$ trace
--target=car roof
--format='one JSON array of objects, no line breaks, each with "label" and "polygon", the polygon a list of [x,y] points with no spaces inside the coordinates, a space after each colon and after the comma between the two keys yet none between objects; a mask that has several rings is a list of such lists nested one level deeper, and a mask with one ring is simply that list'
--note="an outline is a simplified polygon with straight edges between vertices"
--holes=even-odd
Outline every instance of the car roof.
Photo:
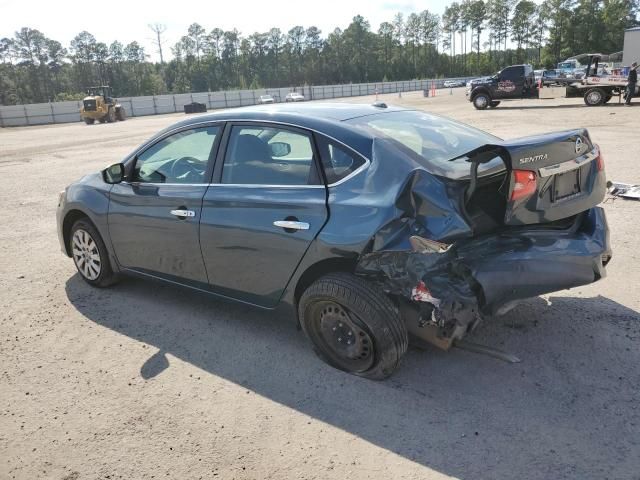
[{"label": "car roof", "polygon": [[371,157],[373,133],[345,122],[345,120],[372,115],[409,110],[400,107],[363,104],[318,102],[319,103],[288,103],[257,105],[221,110],[210,113],[192,116],[174,124],[165,129],[140,146],[138,150],[143,148],[168,132],[176,129],[198,125],[210,122],[246,121],[265,122],[274,122],[307,129],[317,132],[332,138],[346,145],[367,158]]},{"label": "car roof", "polygon": [[312,119],[317,118],[340,122],[354,118],[381,113],[408,110],[400,107],[390,106],[383,107],[366,104],[338,103],[304,103],[264,105],[258,105],[222,110],[190,118],[176,124],[173,127],[211,121],[248,120],[265,121],[272,121],[294,123],[303,127],[309,124]]}]

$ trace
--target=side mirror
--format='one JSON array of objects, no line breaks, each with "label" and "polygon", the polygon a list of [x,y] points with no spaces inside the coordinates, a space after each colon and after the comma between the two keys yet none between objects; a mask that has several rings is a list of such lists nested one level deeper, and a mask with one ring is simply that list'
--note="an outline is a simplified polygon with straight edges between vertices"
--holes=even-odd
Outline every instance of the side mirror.
[{"label": "side mirror", "polygon": [[105,183],[110,184],[115,184],[119,183],[123,181],[125,176],[125,168],[122,163],[118,163],[110,166],[102,171],[102,176]]},{"label": "side mirror", "polygon": [[270,151],[272,157],[282,157],[286,156],[291,153],[291,147],[288,143],[280,142],[274,142],[269,144]]}]

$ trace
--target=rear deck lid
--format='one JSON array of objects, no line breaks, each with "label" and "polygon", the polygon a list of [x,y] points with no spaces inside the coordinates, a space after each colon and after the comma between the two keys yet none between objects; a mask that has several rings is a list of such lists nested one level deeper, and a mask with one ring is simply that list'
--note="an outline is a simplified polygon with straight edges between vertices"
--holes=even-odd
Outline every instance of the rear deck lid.
[{"label": "rear deck lid", "polygon": [[467,199],[472,195],[476,185],[478,165],[500,157],[505,164],[509,181],[503,187],[503,193],[506,198],[504,225],[522,225],[546,223],[570,217],[595,206],[603,200],[606,190],[606,182],[599,148],[592,143],[586,128],[522,138],[490,145],[485,145],[465,154],[471,163],[471,178]]}]

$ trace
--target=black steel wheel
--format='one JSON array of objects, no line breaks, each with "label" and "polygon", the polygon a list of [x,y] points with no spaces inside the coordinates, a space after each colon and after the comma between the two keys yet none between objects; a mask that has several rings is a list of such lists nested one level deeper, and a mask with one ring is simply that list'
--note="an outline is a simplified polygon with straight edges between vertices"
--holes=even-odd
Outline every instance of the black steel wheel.
[{"label": "black steel wheel", "polygon": [[93,224],[87,219],[80,219],[75,222],[71,228],[69,242],[69,249],[79,274],[86,282],[95,287],[106,287],[111,285],[118,280],[117,274],[114,273],[109,260],[109,255],[105,245],[99,233]]},{"label": "black steel wheel", "polygon": [[379,380],[386,378],[397,368],[408,347],[408,336],[404,322],[397,308],[385,294],[373,285],[353,275],[345,273],[333,273],[325,276],[316,281],[303,293],[298,306],[300,322],[305,333],[313,344],[316,354],[329,365],[344,371],[367,378]]}]

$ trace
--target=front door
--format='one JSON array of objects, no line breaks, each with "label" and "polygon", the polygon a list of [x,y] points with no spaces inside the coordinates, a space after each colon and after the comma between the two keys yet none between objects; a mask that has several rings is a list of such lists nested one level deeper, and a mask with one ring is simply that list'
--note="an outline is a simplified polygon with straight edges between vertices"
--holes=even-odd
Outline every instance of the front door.
[{"label": "front door", "polygon": [[504,69],[499,73],[497,81],[496,91],[493,98],[499,99],[522,98],[524,87],[524,67],[520,66],[512,66]]},{"label": "front door", "polygon": [[199,225],[202,209],[202,199],[208,187],[220,131],[219,125],[186,129],[165,137],[138,155],[130,172],[128,181],[114,185],[111,191],[108,217],[110,238],[119,264],[124,268],[173,280],[207,286],[208,280],[200,248],[199,237]]},{"label": "front door", "polygon": [[276,305],[299,262],[327,219],[327,193],[318,171],[318,161],[312,137],[307,131],[269,124],[235,124],[229,132],[223,162],[217,165],[213,183],[204,195],[201,225],[201,246],[211,288],[214,292],[265,307],[272,307]]}]

